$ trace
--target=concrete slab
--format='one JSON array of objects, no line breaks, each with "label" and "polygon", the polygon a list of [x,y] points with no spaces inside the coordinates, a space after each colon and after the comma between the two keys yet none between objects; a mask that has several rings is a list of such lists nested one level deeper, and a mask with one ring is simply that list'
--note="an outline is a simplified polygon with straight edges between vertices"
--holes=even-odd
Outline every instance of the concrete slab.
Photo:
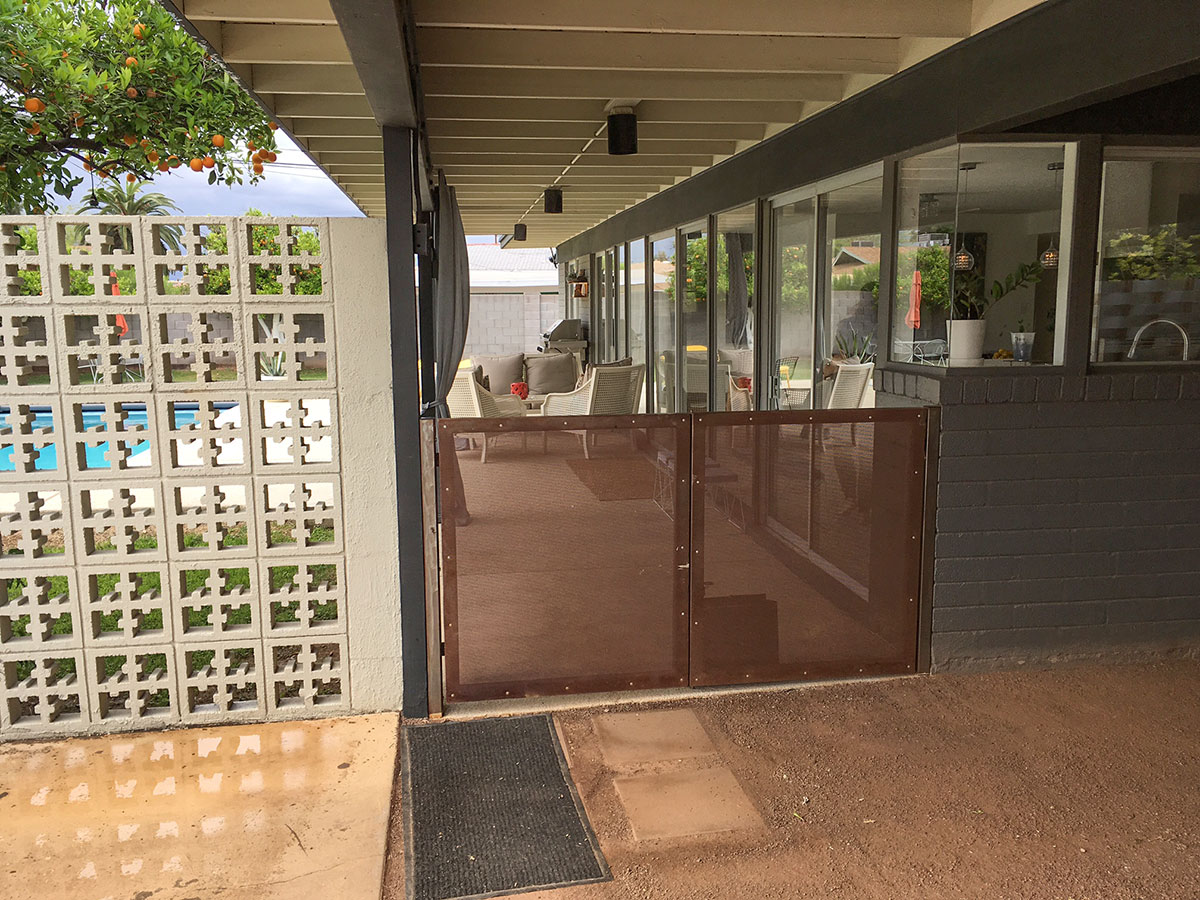
[{"label": "concrete slab", "polygon": [[615,787],[628,815],[636,839],[640,841],[683,837],[763,827],[763,822],[729,768],[720,767],[691,771],[633,776],[615,779]]},{"label": "concrete slab", "polygon": [[614,767],[678,760],[714,754],[717,750],[693,710],[685,708],[649,711],[627,712],[599,715],[594,718],[596,735],[605,763]]},{"label": "concrete slab", "polygon": [[397,716],[389,714],[315,721],[200,728],[43,743],[0,745],[0,839],[6,863],[0,870],[0,897],[219,897],[223,900],[294,900],[299,897],[335,897],[339,900],[376,900],[380,895],[396,750]]}]

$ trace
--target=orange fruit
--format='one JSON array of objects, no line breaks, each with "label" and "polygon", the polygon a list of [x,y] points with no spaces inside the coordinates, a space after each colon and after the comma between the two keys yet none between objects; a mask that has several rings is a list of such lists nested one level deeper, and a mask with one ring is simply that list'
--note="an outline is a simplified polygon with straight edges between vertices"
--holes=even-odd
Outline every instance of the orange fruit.
[{"label": "orange fruit", "polygon": [[169,171],[169,164],[165,161],[160,161],[157,166],[158,171],[163,172]]},{"label": "orange fruit", "polygon": [[75,116],[73,121],[76,128],[82,127],[84,123],[84,119],[82,115]]},{"label": "orange fruit", "polygon": [[139,142],[139,146],[144,150],[150,147],[148,139],[143,139]]},{"label": "orange fruit", "polygon": [[137,89],[131,86],[132,87],[127,88],[126,93],[129,98],[134,99],[138,98],[138,93]]},{"label": "orange fruit", "polygon": [[267,155],[267,160],[272,163],[276,162],[277,158],[277,154],[273,151],[269,151]]},{"label": "orange fruit", "polygon": [[145,25],[141,23],[137,23],[132,27],[132,32],[135,39],[142,40],[145,36],[147,29]]},{"label": "orange fruit", "polygon": [[247,141],[247,148],[252,151],[256,150],[256,143],[252,140]]},{"label": "orange fruit", "polygon": [[132,173],[127,173],[126,178],[127,182],[131,183],[136,180],[136,175]]},{"label": "orange fruit", "polygon": [[277,130],[279,126],[276,122],[270,122],[269,127],[272,131]]},{"label": "orange fruit", "polygon": [[138,60],[132,56],[128,56],[125,61],[125,67],[136,67],[138,64]]},{"label": "orange fruit", "polygon": [[152,164],[159,162],[159,156],[157,152],[152,150],[147,155],[147,160]]},{"label": "orange fruit", "polygon": [[136,138],[132,135],[124,135],[122,139],[125,144],[130,147],[134,146],[136,142]]},{"label": "orange fruit", "polygon": [[147,89],[146,96],[152,100],[158,96],[158,92],[153,89]]},{"label": "orange fruit", "polygon": [[171,155],[167,161],[168,165],[172,168],[176,168],[181,164],[181,160],[177,156]]},{"label": "orange fruit", "polygon": [[254,163],[253,168],[252,166],[253,172],[257,175],[263,174],[264,168],[261,163]]},{"label": "orange fruit", "polygon": [[35,97],[29,97],[24,102],[24,107],[26,111],[32,114],[37,114],[45,110],[46,106],[44,102],[40,99]]},{"label": "orange fruit", "polygon": [[35,136],[41,133],[41,128],[40,124],[35,122],[31,126],[26,129],[29,134]]},{"label": "orange fruit", "polygon": [[226,143],[226,140],[224,136],[220,134],[212,135],[211,142],[214,147],[219,149],[224,147]]},{"label": "orange fruit", "polygon": [[89,160],[83,163],[83,169],[89,172],[93,170],[93,167]]},{"label": "orange fruit", "polygon": [[203,166],[203,160],[199,158],[192,158],[189,163],[190,168],[194,171],[198,172],[202,170]]},{"label": "orange fruit", "polygon": [[209,169],[213,168],[215,166],[215,162],[214,158],[210,156],[203,157],[202,163],[203,167]]}]

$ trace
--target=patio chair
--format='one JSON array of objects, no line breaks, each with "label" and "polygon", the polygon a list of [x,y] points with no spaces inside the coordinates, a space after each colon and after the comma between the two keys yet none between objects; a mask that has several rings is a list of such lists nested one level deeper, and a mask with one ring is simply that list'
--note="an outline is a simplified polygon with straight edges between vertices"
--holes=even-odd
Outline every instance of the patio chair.
[{"label": "patio chair", "polygon": [[871,379],[874,363],[855,364],[844,363],[839,366],[825,405],[826,409],[855,409],[859,408]]},{"label": "patio chair", "polygon": [[[646,366],[639,364],[625,367],[603,367],[593,368],[588,378],[581,386],[570,392],[546,394],[541,410],[542,416],[623,415],[633,415],[641,392]],[[593,439],[595,434],[581,430],[570,432],[582,437],[585,458],[589,458],[589,434]]]},{"label": "patio chair", "polygon": [[729,411],[736,412],[749,411],[753,409],[752,391],[749,387],[743,388],[738,386],[733,376],[729,374],[726,378],[728,397],[727,407]]},{"label": "patio chair", "polygon": [[[475,378],[473,370],[459,370],[446,400],[452,418],[508,418],[523,417],[526,413],[526,408],[520,399],[512,395],[496,395],[486,390]],[[494,443],[497,435],[482,432],[478,435],[481,445],[481,464],[485,464],[489,442]],[[477,435],[469,435],[473,440]]]}]

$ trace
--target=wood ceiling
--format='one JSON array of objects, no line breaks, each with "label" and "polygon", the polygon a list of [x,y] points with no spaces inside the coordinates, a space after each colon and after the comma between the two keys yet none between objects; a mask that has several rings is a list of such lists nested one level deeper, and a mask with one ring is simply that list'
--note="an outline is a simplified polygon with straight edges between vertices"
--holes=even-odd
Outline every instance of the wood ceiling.
[{"label": "wood ceiling", "polygon": [[[413,0],[412,8],[431,161],[457,189],[467,233],[508,233],[517,221],[528,225],[528,246],[552,246],[669,186],[969,36],[1038,3],[1034,0],[792,0],[740,3],[725,0],[553,0]],[[370,216],[384,214],[382,135],[328,0],[175,0],[176,7],[275,114],[283,126]],[[615,158],[606,154],[605,108],[612,100],[634,105],[639,120],[639,154]],[[564,213],[550,216],[542,211],[541,191],[552,184],[564,189]]]}]

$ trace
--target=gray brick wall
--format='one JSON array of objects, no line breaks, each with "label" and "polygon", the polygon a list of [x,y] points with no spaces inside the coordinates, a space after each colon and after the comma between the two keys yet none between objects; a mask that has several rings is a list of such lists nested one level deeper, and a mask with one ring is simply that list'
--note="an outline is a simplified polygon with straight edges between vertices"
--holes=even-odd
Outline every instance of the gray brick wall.
[{"label": "gray brick wall", "polygon": [[1008,376],[943,379],[931,653],[934,670],[1153,646],[1162,649],[1193,649],[1200,646],[1200,389],[1200,375],[1120,375],[1079,378]]},{"label": "gray brick wall", "polygon": [[563,301],[555,294],[544,295],[537,291],[501,293],[471,293],[471,310],[465,349],[466,357],[473,354],[494,355],[535,352],[542,335],[554,321],[562,317]]}]

